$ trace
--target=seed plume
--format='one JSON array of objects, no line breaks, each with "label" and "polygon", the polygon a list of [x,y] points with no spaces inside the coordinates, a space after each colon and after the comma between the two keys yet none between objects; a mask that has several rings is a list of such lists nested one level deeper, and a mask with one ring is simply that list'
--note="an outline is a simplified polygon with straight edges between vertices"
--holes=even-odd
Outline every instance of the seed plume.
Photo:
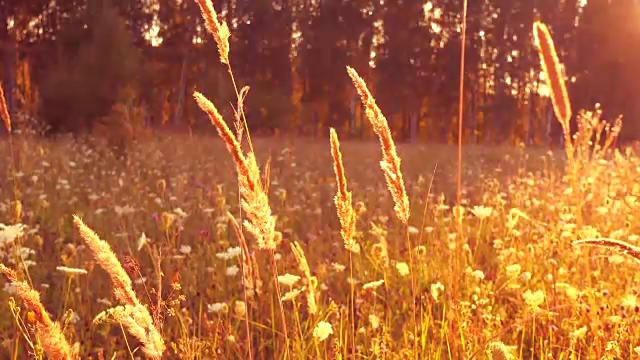
[{"label": "seed plume", "polygon": [[23,301],[31,312],[33,312],[35,320],[34,324],[35,332],[38,336],[40,340],[42,348],[48,357],[52,359],[72,359],[72,352],[70,347],[62,332],[59,324],[53,321],[45,309],[41,302],[39,293],[31,287],[28,283],[18,280],[17,275],[13,270],[0,263],[0,271],[14,286],[16,293]]},{"label": "seed plume", "polygon": [[120,323],[133,335],[142,343],[142,351],[149,357],[155,359],[161,358],[166,348],[164,341],[160,333],[153,323],[153,319],[147,308],[141,304],[132,288],[132,283],[130,278],[113,252],[109,244],[103,240],[76,215],[73,215],[74,222],[81,236],[87,244],[98,264],[108,273],[113,283],[113,290],[117,300],[124,304],[126,311],[120,311],[119,314],[128,316],[126,319],[118,317]]},{"label": "seed plume", "polygon": [[355,232],[356,215],[352,205],[352,194],[347,189],[346,178],[340,148],[339,140],[335,129],[331,128],[330,133],[331,154],[334,162],[334,171],[336,175],[337,187],[337,193],[334,200],[341,225],[341,234],[346,249],[350,251],[354,248],[355,244],[354,236]]},{"label": "seed plume", "polygon": [[364,81],[353,68],[347,66],[347,71],[352,80],[365,108],[366,116],[371,123],[374,131],[378,136],[381,145],[382,155],[382,160],[380,164],[386,180],[388,188],[391,194],[395,204],[394,209],[398,218],[407,225],[410,213],[408,196],[406,191],[402,172],[400,168],[400,162],[387,120],[379,108]]},{"label": "seed plume", "polygon": [[211,0],[196,0],[200,8],[207,29],[213,36],[218,46],[220,59],[223,64],[229,64],[229,43],[230,31],[225,21],[221,22],[219,21],[215,10]]},{"label": "seed plume", "polygon": [[294,240],[291,244],[292,250],[298,264],[299,269],[303,274],[307,282],[306,290],[307,294],[307,300],[308,310],[310,314],[314,314],[318,311],[315,296],[315,292],[317,285],[317,278],[311,275],[311,272],[303,250],[298,242]]},{"label": "seed plume", "polygon": [[548,27],[540,21],[536,21],[533,26],[533,30],[535,41],[540,59],[542,69],[546,75],[550,91],[554,111],[565,132],[569,130],[569,123],[572,113],[571,107],[563,74],[558,56],[551,36]]},{"label": "seed plume", "polygon": [[233,134],[216,108],[206,97],[195,91],[194,96],[200,108],[209,115],[210,120],[217,130],[219,135],[223,140],[236,166],[240,186],[241,206],[245,210],[247,219],[243,225],[256,239],[259,248],[274,250],[280,237],[275,230],[276,216],[272,216],[267,194],[262,186],[260,172],[254,153],[250,152],[245,156],[237,139]]}]

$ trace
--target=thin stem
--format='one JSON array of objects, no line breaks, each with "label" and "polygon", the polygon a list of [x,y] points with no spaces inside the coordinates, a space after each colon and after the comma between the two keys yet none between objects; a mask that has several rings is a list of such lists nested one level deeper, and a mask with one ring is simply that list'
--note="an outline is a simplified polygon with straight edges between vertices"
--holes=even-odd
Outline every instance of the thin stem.
[{"label": "thin stem", "polygon": [[281,297],[281,293],[279,288],[277,267],[276,267],[274,250],[269,250],[271,263],[272,267],[274,282],[275,289],[281,315],[282,324],[283,332],[285,340],[285,357],[286,359],[289,349],[289,344],[288,333],[285,316],[284,310]]},{"label": "thin stem", "polygon": [[[464,104],[465,51],[466,49],[466,36],[468,0],[463,0],[462,23],[460,68],[458,116],[458,158],[457,181],[457,206],[461,206],[462,168],[462,147]],[[461,219],[458,223],[458,236],[456,239],[456,243],[460,243],[462,239],[462,226]],[[454,303],[457,303],[459,298],[458,290],[455,285],[452,290],[452,296]],[[454,356],[458,356],[456,349],[453,347]],[[452,279],[453,281],[453,274],[451,274]],[[457,250],[460,246],[456,246]],[[454,263],[454,271],[456,270]]]},{"label": "thin stem", "polygon": [[415,272],[412,251],[413,253],[413,248],[409,232],[408,225],[406,225],[405,234],[406,232],[406,239],[408,247],[409,257],[410,276],[411,282],[411,292],[412,306],[414,329],[414,342],[413,340],[414,358],[417,353],[418,331],[418,325],[416,305],[416,293],[415,276]]},{"label": "thin stem", "polygon": [[[254,153],[254,149],[252,143],[249,131],[245,113],[244,114],[244,109],[242,106],[241,108],[237,110],[239,111],[243,120],[244,125],[246,134],[250,149],[250,152]],[[230,75],[233,86],[237,99],[240,99],[240,93],[237,86],[232,70],[230,63],[227,64],[228,71]]]},{"label": "thin stem", "polygon": [[351,297],[350,306],[351,319],[352,323],[351,325],[352,335],[352,339],[351,350],[352,358],[355,359],[356,353],[356,324],[355,303],[356,299],[355,298],[355,293],[353,277],[353,268],[352,251],[348,249],[349,253],[349,257],[350,279],[351,277],[350,286],[350,293]]},{"label": "thin stem", "polygon": [[[249,311],[250,307],[248,307],[247,313],[245,317],[245,324],[247,335],[247,343],[249,356],[249,360],[253,360],[252,339],[249,322]],[[247,287],[244,283],[243,286],[243,292],[244,300],[245,304],[249,304],[248,300],[247,291]],[[244,267],[245,265],[243,261],[240,261],[241,267],[244,275],[245,271]]]}]

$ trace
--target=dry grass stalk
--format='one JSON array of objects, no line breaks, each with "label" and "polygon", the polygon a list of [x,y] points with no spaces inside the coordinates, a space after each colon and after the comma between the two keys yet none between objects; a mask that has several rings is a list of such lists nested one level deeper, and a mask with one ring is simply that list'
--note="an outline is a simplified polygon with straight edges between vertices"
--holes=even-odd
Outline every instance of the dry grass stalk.
[{"label": "dry grass stalk", "polygon": [[229,152],[232,156],[237,169],[241,198],[241,204],[247,218],[242,225],[255,237],[259,248],[272,250],[276,248],[279,237],[275,230],[276,217],[272,215],[267,195],[262,186],[259,169],[253,152],[249,152],[245,157],[239,143],[213,104],[200,93],[195,92],[194,96],[200,108],[208,114],[212,123],[225,143]]},{"label": "dry grass stalk", "polygon": [[212,34],[218,46],[221,63],[228,65],[229,63],[229,43],[230,31],[225,21],[219,22],[218,18],[211,0],[196,0],[201,10],[207,30]]},{"label": "dry grass stalk", "polygon": [[535,41],[543,70],[546,75],[550,91],[551,98],[555,113],[562,126],[565,133],[569,133],[569,124],[572,113],[571,107],[563,74],[559,59],[551,36],[548,27],[540,21],[536,21],[533,26],[533,30]]},{"label": "dry grass stalk", "polygon": [[599,239],[589,239],[579,240],[572,243],[573,246],[586,246],[603,247],[609,249],[615,250],[619,252],[630,256],[639,261],[640,261],[640,247],[629,244],[623,241],[613,239],[601,238]]},{"label": "dry grass stalk", "polygon": [[249,86],[244,86],[240,91],[237,101],[237,109],[234,109],[234,114],[235,118],[234,125],[236,132],[236,136],[239,143],[242,144],[243,135],[245,127],[243,118],[244,110],[243,112],[244,105],[244,101],[246,97],[249,90]]},{"label": "dry grass stalk", "polygon": [[5,100],[4,91],[1,85],[0,86],[0,115],[2,118],[6,129],[9,134],[11,134],[12,126],[10,116],[8,111],[8,107]]},{"label": "dry grass stalk", "polygon": [[364,81],[353,68],[347,67],[348,73],[352,80],[365,108],[366,116],[371,123],[374,131],[378,136],[380,141],[382,153],[382,160],[380,163],[382,169],[390,192],[394,201],[395,205],[394,209],[398,217],[404,224],[408,224],[410,212],[408,195],[406,191],[402,172],[400,168],[400,162],[387,120],[377,105],[374,98],[369,91]]},{"label": "dry grass stalk", "polygon": [[73,359],[71,348],[66,340],[58,323],[53,322],[41,302],[39,293],[24,281],[19,281],[15,272],[0,263],[0,271],[14,286],[16,292],[33,314],[35,319],[34,326],[36,335],[39,337],[42,348],[48,357],[52,359]]},{"label": "dry grass stalk", "polygon": [[334,170],[336,175],[337,187],[337,193],[334,200],[341,225],[341,235],[344,241],[345,248],[351,252],[356,244],[354,240],[356,223],[356,215],[352,203],[352,194],[347,189],[346,178],[344,168],[342,161],[342,157],[339,140],[335,130],[331,127],[330,132],[331,153],[334,163]]},{"label": "dry grass stalk", "polygon": [[261,292],[261,287],[262,283],[259,277],[259,273],[256,266],[255,259],[251,257],[247,243],[240,226],[235,218],[231,213],[227,212],[227,217],[230,221],[239,240],[242,251],[241,262],[242,260],[243,286],[252,292],[248,293],[251,295],[254,293],[259,295]]},{"label": "dry grass stalk", "polygon": [[114,317],[133,335],[142,343],[142,350],[144,354],[151,358],[158,359],[162,356],[166,347],[161,335],[155,326],[151,315],[146,307],[140,303],[132,288],[132,283],[130,278],[115,255],[107,242],[103,240],[78,217],[74,215],[74,223],[78,229],[81,236],[85,241],[92,252],[95,259],[108,274],[113,282],[113,290],[116,297],[119,301],[125,305],[126,311],[113,310],[122,316],[127,315],[128,319],[121,319],[121,317]]},{"label": "dry grass stalk", "polygon": [[314,314],[317,312],[317,305],[315,297],[315,290],[317,286],[317,279],[313,276],[311,274],[309,266],[305,256],[304,252],[297,241],[293,241],[291,245],[292,250],[298,264],[300,271],[302,271],[307,283],[306,289],[307,295],[307,301],[308,309],[309,313]]}]

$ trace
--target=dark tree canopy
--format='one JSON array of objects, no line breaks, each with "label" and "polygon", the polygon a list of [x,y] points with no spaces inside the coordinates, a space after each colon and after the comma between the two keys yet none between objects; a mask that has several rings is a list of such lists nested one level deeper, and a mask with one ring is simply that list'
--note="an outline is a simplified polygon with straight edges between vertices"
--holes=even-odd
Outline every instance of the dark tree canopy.
[{"label": "dark tree canopy", "polygon": [[[326,136],[328,127],[336,127],[346,135],[363,138],[371,134],[360,104],[344,69],[350,64],[364,77],[399,139],[447,142],[457,137],[457,113],[460,54],[462,0],[331,0],[215,0],[214,7],[231,28],[231,60],[239,86],[251,86],[245,107],[250,128],[260,131],[281,131],[293,134]],[[227,118],[233,114],[234,92],[225,67],[218,61],[215,44],[205,29],[196,3],[192,0],[80,0],[42,1],[0,0],[0,41],[2,52],[2,81],[9,89],[11,110],[41,117],[59,130],[86,125],[110,112],[114,104],[132,99],[121,99],[124,92],[146,109],[146,124],[207,129],[205,120],[191,101],[190,93],[197,88],[217,102]],[[640,3],[632,0],[537,0],[481,0],[469,1],[465,65],[464,142],[521,142],[546,145],[558,140],[558,126],[550,109],[547,88],[539,66],[531,32],[533,22],[539,19],[550,25],[566,74],[574,110],[602,105],[606,119],[624,116],[622,139],[631,140],[640,136],[640,105],[632,96],[640,91],[640,47],[631,45],[640,41]]]}]

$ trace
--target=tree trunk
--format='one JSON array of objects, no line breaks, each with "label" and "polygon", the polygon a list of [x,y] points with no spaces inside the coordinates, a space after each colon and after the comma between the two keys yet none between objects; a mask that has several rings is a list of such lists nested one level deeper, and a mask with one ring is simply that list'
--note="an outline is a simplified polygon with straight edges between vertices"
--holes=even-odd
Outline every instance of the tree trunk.
[{"label": "tree trunk", "polygon": [[184,98],[186,90],[186,81],[187,59],[187,55],[185,54],[182,61],[180,77],[178,91],[178,99],[177,104],[174,115],[173,122],[173,126],[178,125],[183,114],[183,108]]}]

